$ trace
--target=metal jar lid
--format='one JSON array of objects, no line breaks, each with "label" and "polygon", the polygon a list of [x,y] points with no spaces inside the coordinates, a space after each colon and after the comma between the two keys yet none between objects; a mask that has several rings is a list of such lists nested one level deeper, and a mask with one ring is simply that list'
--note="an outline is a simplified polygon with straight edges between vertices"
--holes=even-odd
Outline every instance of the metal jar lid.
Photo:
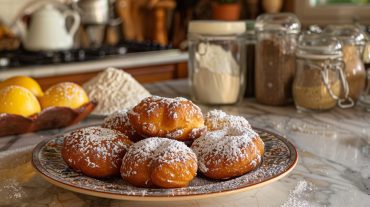
[{"label": "metal jar lid", "polygon": [[257,20],[256,21],[255,28],[256,32],[270,31],[274,32],[275,31],[280,31],[292,34],[297,34],[300,32],[301,28],[301,24],[299,20],[296,15],[289,13],[278,13],[276,14],[265,14],[258,16]]},{"label": "metal jar lid", "polygon": [[223,21],[201,20],[195,20],[197,21],[192,21],[189,23],[188,32],[191,33],[203,35],[240,35],[245,33],[246,31],[246,25],[244,21]]},{"label": "metal jar lid", "polygon": [[358,26],[349,24],[339,24],[337,25],[329,25],[324,29],[324,33],[334,36],[340,40],[343,44],[361,45],[365,45],[366,41],[366,36]]},{"label": "metal jar lid", "polygon": [[296,56],[300,58],[317,59],[330,59],[341,58],[343,55],[342,50],[342,46],[339,40],[336,38],[327,34],[306,32],[300,35],[298,39],[298,45],[297,47]]}]

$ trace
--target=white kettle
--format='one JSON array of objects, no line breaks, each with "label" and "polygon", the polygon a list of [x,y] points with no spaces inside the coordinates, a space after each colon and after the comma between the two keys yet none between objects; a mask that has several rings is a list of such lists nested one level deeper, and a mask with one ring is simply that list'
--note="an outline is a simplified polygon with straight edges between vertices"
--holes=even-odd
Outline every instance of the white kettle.
[{"label": "white kettle", "polygon": [[[73,42],[74,36],[80,24],[80,17],[78,13],[71,10],[66,10],[62,12],[56,9],[53,4],[46,4],[31,14],[31,20],[27,30],[25,24],[21,21],[17,21],[17,26],[21,34],[22,40],[23,45],[26,50],[35,51],[65,50],[73,48]],[[73,24],[68,31],[66,25],[66,20],[70,16],[73,20]]]}]

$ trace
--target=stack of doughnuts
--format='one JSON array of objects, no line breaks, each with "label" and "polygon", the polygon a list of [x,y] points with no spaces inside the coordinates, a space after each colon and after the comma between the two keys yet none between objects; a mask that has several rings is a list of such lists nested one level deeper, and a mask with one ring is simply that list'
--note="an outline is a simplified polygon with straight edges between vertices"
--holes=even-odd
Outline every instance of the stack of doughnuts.
[{"label": "stack of doughnuts", "polygon": [[126,181],[134,186],[143,187],[175,188],[188,186],[198,172],[209,178],[216,179],[227,179],[242,175],[258,167],[262,160],[264,152],[264,143],[245,118],[238,116],[229,115],[224,112],[217,110],[210,111],[204,117],[199,107],[185,98],[169,98],[153,96],[144,99],[130,110],[120,111],[113,114],[105,119],[101,127],[92,127],[80,129],[64,135],[64,143],[61,153],[66,164],[73,169],[91,177],[102,178],[120,175]]}]

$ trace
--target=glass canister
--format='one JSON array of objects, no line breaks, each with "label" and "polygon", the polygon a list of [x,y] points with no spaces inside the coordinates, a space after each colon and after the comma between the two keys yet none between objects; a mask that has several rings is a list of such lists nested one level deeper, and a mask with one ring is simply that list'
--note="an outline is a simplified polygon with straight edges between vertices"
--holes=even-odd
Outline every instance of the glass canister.
[{"label": "glass canister", "polygon": [[[296,107],[299,111],[321,111],[328,110],[335,107],[338,103],[339,107],[345,108],[353,106],[353,100],[348,96],[349,92],[348,85],[343,71],[344,69],[342,46],[338,40],[334,37],[323,34],[315,34],[305,33],[299,36],[297,51],[296,52],[296,72],[293,84],[293,96]],[[342,91],[344,91],[345,99],[339,98]]]},{"label": "glass canister", "polygon": [[204,104],[220,105],[227,104],[234,104],[243,98],[245,86],[245,34],[246,29],[245,22],[241,21],[232,22],[220,21],[202,21],[191,21],[189,25],[188,37],[189,45],[189,60],[188,64],[189,72],[189,78],[191,90],[191,96],[193,101]]},{"label": "glass canister", "polygon": [[[324,30],[325,33],[333,36],[339,39],[344,47],[342,47],[343,53],[343,60],[345,64],[345,73],[346,77],[349,87],[349,95],[355,102],[362,93],[364,89],[366,81],[366,73],[362,59],[363,50],[366,42],[366,38],[364,34],[358,26],[354,25],[328,25]],[[343,97],[343,93],[341,96]]]},{"label": "glass canister", "polygon": [[363,60],[367,76],[366,81],[366,85],[365,89],[363,93],[360,97],[359,99],[362,104],[366,106],[365,107],[366,111],[370,112],[370,44],[369,37],[367,37],[367,43],[366,43],[363,55]]},{"label": "glass canister", "polygon": [[255,47],[256,43],[255,26],[255,20],[247,20],[246,23],[246,75],[246,87],[244,96],[247,97],[254,97],[255,91]]},{"label": "glass canister", "polygon": [[292,95],[291,90],[293,80],[295,71],[295,53],[298,35],[301,29],[301,25],[298,19],[294,14],[286,13],[280,13],[278,14],[267,14],[261,15],[256,19],[255,29],[257,37],[256,50],[255,87],[255,92],[256,100],[260,103],[270,105],[283,105],[291,102]]}]

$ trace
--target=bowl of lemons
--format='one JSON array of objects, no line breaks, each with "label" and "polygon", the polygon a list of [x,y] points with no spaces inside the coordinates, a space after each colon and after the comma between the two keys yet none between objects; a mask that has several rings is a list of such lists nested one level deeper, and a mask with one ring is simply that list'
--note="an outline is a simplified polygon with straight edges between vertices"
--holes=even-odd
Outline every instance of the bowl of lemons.
[{"label": "bowl of lemons", "polygon": [[37,131],[41,130],[61,128],[77,123],[84,119],[94,110],[96,103],[90,101],[86,93],[83,88],[76,84],[71,82],[67,82],[59,83],[50,87],[44,92],[36,80],[26,76],[16,76],[0,82],[0,137],[5,136]]}]

